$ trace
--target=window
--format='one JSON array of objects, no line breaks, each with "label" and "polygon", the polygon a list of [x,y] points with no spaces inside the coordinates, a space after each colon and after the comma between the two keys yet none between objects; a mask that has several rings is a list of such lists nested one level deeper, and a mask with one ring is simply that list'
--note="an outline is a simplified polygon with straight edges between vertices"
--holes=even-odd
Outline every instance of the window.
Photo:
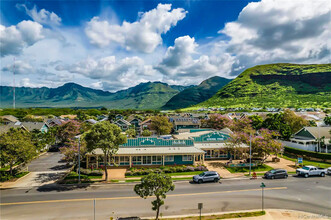
[{"label": "window", "polygon": [[162,162],[162,157],[160,156],[152,156],[152,162]]},{"label": "window", "polygon": [[152,163],[151,160],[151,156],[143,156],[143,164],[151,164]]},{"label": "window", "polygon": [[192,155],[183,155],[182,157],[182,161],[192,161]]},{"label": "window", "polygon": [[135,162],[141,162],[142,161],[141,156],[133,156],[132,161]]},{"label": "window", "polygon": [[174,156],[165,156],[165,162],[173,162],[174,160]]},{"label": "window", "polygon": [[120,162],[127,163],[129,163],[129,157],[127,156],[121,156],[120,158]]}]

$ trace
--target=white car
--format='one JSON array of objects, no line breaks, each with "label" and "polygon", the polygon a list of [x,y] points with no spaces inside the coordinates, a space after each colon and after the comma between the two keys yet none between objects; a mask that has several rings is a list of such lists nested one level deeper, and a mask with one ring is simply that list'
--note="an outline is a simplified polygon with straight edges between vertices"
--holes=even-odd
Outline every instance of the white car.
[{"label": "white car", "polygon": [[330,166],[327,170],[327,174],[330,175],[331,175],[331,168]]}]

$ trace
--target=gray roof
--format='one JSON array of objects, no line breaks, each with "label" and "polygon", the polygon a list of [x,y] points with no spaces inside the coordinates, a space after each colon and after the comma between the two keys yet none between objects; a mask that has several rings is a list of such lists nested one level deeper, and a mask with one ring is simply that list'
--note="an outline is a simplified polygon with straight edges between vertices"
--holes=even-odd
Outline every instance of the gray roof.
[{"label": "gray roof", "polygon": [[[199,149],[195,147],[149,147],[141,148],[143,147],[135,148],[122,148],[120,147],[117,153],[117,155],[173,155],[194,154],[204,154],[204,151]],[[99,155],[103,155],[103,151],[102,150],[98,148],[93,151],[93,154]]]},{"label": "gray roof", "polygon": [[22,125],[29,131],[33,131],[35,129],[39,130],[45,125],[49,126],[44,122],[21,122]]},{"label": "gray roof", "polygon": [[26,129],[19,123],[11,123],[4,125],[0,125],[0,134],[8,132],[10,129],[11,128],[21,128]]},{"label": "gray roof", "polygon": [[18,120],[15,116],[11,115],[3,115],[5,116],[0,116],[1,118],[11,122],[17,122]]},{"label": "gray roof", "polygon": [[331,127],[305,127],[303,128],[294,135],[294,136],[302,130],[304,129],[306,130],[313,135],[316,139],[320,137],[324,137],[323,136],[327,139],[330,139],[331,138],[331,134],[329,132],[331,129]]}]

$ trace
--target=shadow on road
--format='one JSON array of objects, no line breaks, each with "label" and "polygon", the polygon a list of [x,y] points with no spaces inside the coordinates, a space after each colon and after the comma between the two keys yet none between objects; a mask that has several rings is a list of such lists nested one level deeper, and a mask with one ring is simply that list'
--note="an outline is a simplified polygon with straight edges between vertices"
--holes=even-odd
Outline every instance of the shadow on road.
[{"label": "shadow on road", "polygon": [[70,166],[66,164],[62,164],[64,165],[57,165],[50,168],[49,169],[58,171],[59,170],[64,170],[70,168]]},{"label": "shadow on road", "polygon": [[53,191],[60,192],[69,191],[79,189],[84,189],[89,187],[90,185],[89,183],[77,184],[58,184],[55,183],[51,184],[46,184],[37,188],[37,191],[40,192],[55,192]]}]

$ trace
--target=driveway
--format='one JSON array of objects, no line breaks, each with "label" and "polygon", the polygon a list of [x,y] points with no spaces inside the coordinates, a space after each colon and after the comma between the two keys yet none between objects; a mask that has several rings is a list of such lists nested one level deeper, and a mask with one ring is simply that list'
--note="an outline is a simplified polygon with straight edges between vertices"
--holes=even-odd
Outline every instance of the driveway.
[{"label": "driveway", "polygon": [[47,153],[32,161],[27,165],[27,168],[30,173],[26,176],[13,183],[4,184],[3,187],[6,188],[17,187],[22,188],[40,186],[47,184],[51,184],[58,180],[63,175],[68,171],[69,167],[67,167],[65,162],[61,160],[63,156],[60,152],[47,152]]}]

